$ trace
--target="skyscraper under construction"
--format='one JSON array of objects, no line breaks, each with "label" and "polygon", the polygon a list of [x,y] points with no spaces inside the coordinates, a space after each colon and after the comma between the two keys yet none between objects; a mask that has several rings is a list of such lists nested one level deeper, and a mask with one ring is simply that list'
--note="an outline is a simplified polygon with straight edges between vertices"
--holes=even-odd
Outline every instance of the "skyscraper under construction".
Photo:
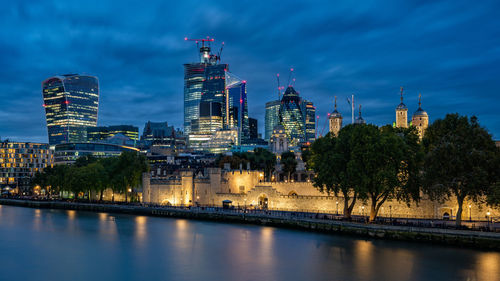
[{"label": "skyscraper under construction", "polygon": [[[207,39],[185,39],[196,41],[199,48],[200,61],[195,63],[184,64],[185,73],[184,100],[184,130],[187,135],[198,135],[197,139],[203,139],[208,140],[208,136],[213,134],[217,131],[225,129],[237,129],[240,140],[248,138],[249,133],[248,120],[246,81],[242,80],[228,71],[229,66],[220,62],[221,49],[218,54],[211,54],[210,43],[215,40],[207,37]],[[206,137],[199,137],[202,135]]]}]

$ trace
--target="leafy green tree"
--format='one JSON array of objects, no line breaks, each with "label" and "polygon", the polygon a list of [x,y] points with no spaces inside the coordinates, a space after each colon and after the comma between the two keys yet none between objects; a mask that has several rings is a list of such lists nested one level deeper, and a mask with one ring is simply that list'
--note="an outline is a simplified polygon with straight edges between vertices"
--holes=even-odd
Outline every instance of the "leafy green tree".
[{"label": "leafy green tree", "polygon": [[120,191],[125,193],[125,202],[127,202],[128,192],[129,194],[129,189],[132,189],[140,185],[143,173],[149,171],[149,166],[147,160],[145,156],[137,152],[130,151],[125,151],[120,155],[118,159],[117,168],[115,176],[115,186]]},{"label": "leafy green tree", "polygon": [[256,148],[252,154],[253,156],[251,163],[253,163],[254,164],[253,169],[259,170],[263,170],[264,172],[265,179],[270,182],[272,172],[274,171],[276,164],[276,155],[268,150],[266,149],[260,148]]},{"label": "leafy green tree", "polygon": [[475,202],[480,202],[489,197],[491,203],[494,203],[495,194],[498,194],[498,173],[499,169],[498,149],[487,130],[480,126],[475,115],[470,118],[456,114],[447,114],[445,118],[437,120],[431,125],[427,129],[423,139],[423,144],[426,152],[424,168],[424,185],[425,191],[432,199],[441,201],[456,198],[458,205],[456,216],[456,225],[461,226],[463,206],[464,200],[471,200]]},{"label": "leafy green tree", "polygon": [[338,139],[335,135],[329,133],[325,136],[318,139],[311,144],[311,156],[308,162],[309,165],[314,172],[313,185],[322,192],[333,193],[337,196],[341,193],[344,198],[344,210],[343,214],[346,219],[350,219],[357,197],[357,192],[353,187],[350,175],[347,170],[347,164],[351,156],[351,147],[350,143],[351,139],[350,135],[353,128],[352,124],[341,129]]},{"label": "leafy green tree", "polygon": [[282,152],[280,163],[284,172],[287,173],[289,182],[291,179],[291,175],[296,172],[297,162],[294,152],[288,151],[283,153]]},{"label": "leafy green tree", "polygon": [[[388,126],[379,129],[376,125],[356,125],[354,137],[357,141],[354,145],[351,156],[352,157],[348,165],[348,171],[354,180],[354,185],[361,199],[370,201],[370,213],[369,220],[374,222],[382,205],[390,198],[411,198],[406,195],[410,189],[408,187],[410,183],[419,182],[411,177],[418,176],[418,171],[410,171],[409,166],[408,159],[414,156],[405,154],[410,150],[405,140],[404,134],[397,134],[394,129]],[[407,142],[410,142],[410,136],[417,143],[416,130],[413,134],[409,134]]]}]

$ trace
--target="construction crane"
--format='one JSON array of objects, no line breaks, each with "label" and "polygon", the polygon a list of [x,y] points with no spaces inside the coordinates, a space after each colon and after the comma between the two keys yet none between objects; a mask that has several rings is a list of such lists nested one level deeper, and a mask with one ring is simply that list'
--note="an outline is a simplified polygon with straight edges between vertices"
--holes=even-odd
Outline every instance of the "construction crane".
[{"label": "construction crane", "polygon": [[[184,40],[187,41],[193,41],[197,44],[197,48],[199,48],[200,52],[200,61],[203,63],[212,63],[214,64],[220,61],[220,57],[222,50],[222,46],[221,48],[218,55],[211,54],[210,42],[214,42],[215,40],[214,38],[210,38],[208,35],[206,38],[202,39],[196,39],[185,37]],[[201,48],[199,45],[201,41]],[[224,43],[222,43],[223,47]]]},{"label": "construction crane", "polygon": [[278,72],[276,76],[277,77],[278,91],[278,100],[281,100],[281,92],[284,88],[284,86],[281,86],[280,83],[280,75]]}]

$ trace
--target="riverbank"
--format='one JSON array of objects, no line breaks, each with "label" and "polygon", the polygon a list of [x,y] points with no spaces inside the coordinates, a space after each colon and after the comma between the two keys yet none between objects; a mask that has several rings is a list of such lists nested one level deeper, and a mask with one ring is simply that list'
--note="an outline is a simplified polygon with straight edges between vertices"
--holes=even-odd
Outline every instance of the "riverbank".
[{"label": "riverbank", "polygon": [[463,247],[469,247],[493,250],[500,250],[500,233],[447,229],[369,224],[301,217],[286,217],[273,215],[271,211],[267,214],[261,213],[246,213],[207,208],[198,208],[184,209],[160,207],[148,207],[129,205],[117,205],[52,201],[21,200],[13,199],[0,199],[0,205],[6,205],[35,208],[74,210],[84,211],[116,213],[151,216],[168,217],[236,223],[263,225],[298,229],[310,231],[348,235],[353,235],[372,238],[434,243]]}]

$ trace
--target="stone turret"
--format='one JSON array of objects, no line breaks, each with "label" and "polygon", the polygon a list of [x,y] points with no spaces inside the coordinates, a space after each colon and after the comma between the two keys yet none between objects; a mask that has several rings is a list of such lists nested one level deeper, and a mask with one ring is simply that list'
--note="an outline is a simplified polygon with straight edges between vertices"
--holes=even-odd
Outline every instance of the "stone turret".
[{"label": "stone turret", "polygon": [[361,111],[361,105],[359,105],[359,114],[355,121],[355,124],[366,124],[366,121],[362,118]]},{"label": "stone turret", "polygon": [[422,139],[425,132],[429,124],[429,118],[427,112],[422,109],[421,106],[421,94],[419,94],[419,106],[417,110],[415,112],[412,117],[412,125],[416,127],[417,128],[420,139]]},{"label": "stone turret", "polygon": [[400,96],[401,94],[400,100],[401,98],[401,102],[396,108],[396,127],[401,128],[408,128],[408,118],[407,116],[408,110],[407,106],[403,103],[403,87],[401,87]]},{"label": "stone turret", "polygon": [[342,116],[337,110],[337,98],[335,95],[334,106],[334,111],[330,114],[329,119],[329,132],[330,132],[336,136],[338,136],[338,134],[340,130],[342,127]]}]

